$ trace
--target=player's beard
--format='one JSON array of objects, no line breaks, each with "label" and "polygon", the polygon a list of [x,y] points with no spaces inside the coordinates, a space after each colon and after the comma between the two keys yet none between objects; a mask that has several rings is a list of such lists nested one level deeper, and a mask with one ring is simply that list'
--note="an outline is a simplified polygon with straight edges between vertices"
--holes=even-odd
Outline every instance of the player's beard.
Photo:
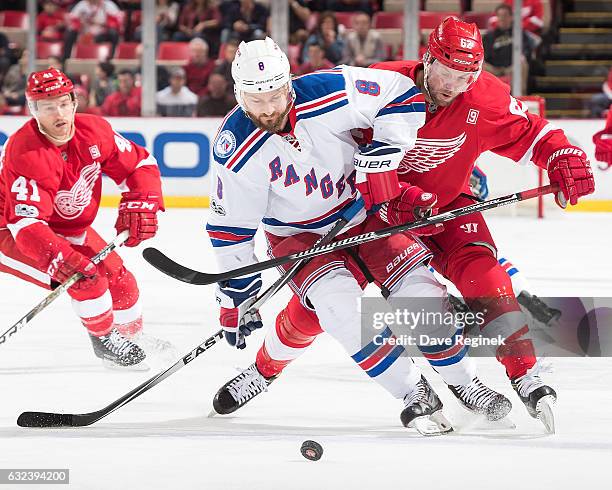
[{"label": "player's beard", "polygon": [[284,129],[286,122],[286,118],[290,111],[293,104],[289,103],[283,112],[278,112],[268,115],[257,117],[250,113],[247,113],[248,116],[259,129],[271,133],[277,133]]}]

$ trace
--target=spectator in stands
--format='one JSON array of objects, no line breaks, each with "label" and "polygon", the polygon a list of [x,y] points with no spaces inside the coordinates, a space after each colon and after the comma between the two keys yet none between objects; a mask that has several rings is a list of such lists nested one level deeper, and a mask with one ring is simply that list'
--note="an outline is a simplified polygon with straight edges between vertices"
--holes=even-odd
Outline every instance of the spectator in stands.
[{"label": "spectator in stands", "polygon": [[323,45],[317,43],[308,45],[308,60],[300,65],[298,69],[298,75],[301,75],[313,72],[317,70],[333,68],[335,65],[325,58],[325,49]]},{"label": "spectator in stands", "polygon": [[42,5],[44,10],[36,16],[36,27],[39,41],[46,41],[50,42],[61,41],[63,38],[66,25],[65,20],[66,12],[58,7],[52,0],[45,0]]},{"label": "spectator in stands", "polygon": [[218,51],[221,22],[221,16],[218,8],[211,0],[190,0],[183,8],[179,16],[178,29],[173,38],[174,41],[189,41],[195,38],[200,38],[205,40],[212,51],[214,56]]},{"label": "spectator in stands", "polygon": [[[173,38],[175,32],[180,9],[179,3],[171,0],[156,0],[156,10],[155,19],[157,31],[157,42],[167,41]],[[134,40],[141,43],[142,37],[142,25],[135,28],[134,36]]]},{"label": "spectator in stands", "polygon": [[[483,42],[485,53],[485,58],[484,69],[510,84],[512,75],[512,25],[513,21],[511,8],[506,4],[499,4],[495,11],[497,18],[497,27],[488,30],[483,38]],[[523,30],[523,54],[521,58],[522,72],[522,78],[521,82],[523,95],[527,93],[527,83],[529,70],[528,61],[530,59],[533,46],[530,38]]]},{"label": "spectator in stands", "polygon": [[115,88],[114,72],[115,68],[113,64],[109,62],[100,62],[95,69],[95,76],[92,81],[91,86],[91,92],[90,105],[98,107],[102,106],[107,96],[114,92]]},{"label": "spectator in stands", "polygon": [[4,33],[0,32],[0,87],[5,75],[12,63],[11,54],[8,37]]},{"label": "spectator in stands", "polygon": [[352,18],[352,25],[353,31],[347,34],[345,48],[344,63],[355,66],[366,67],[377,62],[383,61],[385,57],[384,50],[384,46],[379,32],[375,30],[371,29],[371,17],[366,13],[362,12],[354,15]]},{"label": "spectator in stands", "polygon": [[317,25],[309,37],[305,44],[302,57],[304,62],[308,62],[308,47],[312,44],[321,44],[324,48],[325,52],[325,56],[332,64],[338,64],[343,58],[345,41],[338,28],[338,23],[333,12],[322,12],[319,17]]},{"label": "spectator in stands", "polygon": [[263,39],[266,35],[266,30],[269,14],[268,8],[254,0],[240,0],[236,1],[227,2],[224,9],[223,28],[221,35],[221,42],[227,42],[229,39],[234,38],[247,42],[255,39]]},{"label": "spectator in stands", "polygon": [[111,42],[111,52],[110,57],[113,57],[115,48],[119,39],[119,29],[121,22],[121,12],[115,3],[110,0],[80,0],[71,11],[68,18],[69,22],[69,26],[65,36],[64,59],[69,58],[74,44],[79,36],[82,42],[85,37],[98,43],[107,42]]},{"label": "spectator in stands", "polygon": [[214,116],[221,117],[226,116],[236,104],[234,97],[228,94],[228,81],[219,73],[214,73],[209,77],[208,84],[208,94],[200,99],[197,109],[197,117],[212,117]]},{"label": "spectator in stands", "polygon": [[6,99],[2,93],[0,93],[0,115],[9,115],[13,114],[11,110],[11,108],[7,103]]},{"label": "spectator in stands", "polygon": [[215,72],[222,74],[227,81],[229,87],[233,94],[233,79],[231,73],[231,66],[235,56],[237,50],[240,42],[236,39],[230,39],[224,46],[222,53],[222,57],[216,61],[216,65]]},{"label": "spectator in stands", "polygon": [[610,107],[612,104],[612,68],[610,68],[607,80],[602,85],[602,92],[592,95],[590,102],[590,107],[591,117],[596,118],[604,117],[605,113]]},{"label": "spectator in stands", "polygon": [[83,86],[79,85],[75,85],[75,92],[77,101],[77,105],[76,112],[79,113],[92,114],[100,116],[102,115],[102,110],[98,107],[91,107],[89,103],[89,95],[87,91]]},{"label": "spectator in stands", "polygon": [[170,71],[170,85],[156,94],[157,115],[168,117],[194,117],[197,104],[198,104],[198,96],[185,86],[186,80],[185,70],[181,67],[173,67]]},{"label": "spectator in stands", "polygon": [[[539,36],[542,34],[542,30],[544,26],[543,17],[544,14],[542,0],[523,0],[521,12],[522,23],[523,29],[524,29],[534,34]],[[512,10],[513,6],[514,0],[503,0],[504,3],[508,5]]]},{"label": "spectator in stands", "polygon": [[312,13],[308,6],[307,0],[290,0],[289,7],[290,5],[289,14],[289,31],[290,33],[289,44],[298,45],[302,45],[308,37],[307,24]]},{"label": "spectator in stands", "polygon": [[11,106],[25,106],[25,90],[28,71],[28,51],[24,50],[18,62],[9,68],[4,78],[1,91],[6,100],[7,104]]},{"label": "spectator in stands", "polygon": [[120,71],[117,76],[118,84],[118,90],[107,96],[102,106],[102,111],[105,116],[129,116],[136,117],[141,115],[141,91],[140,87],[135,87],[135,78],[133,73],[129,70],[125,69]]},{"label": "spectator in stands", "polygon": [[187,85],[192,92],[199,96],[206,95],[208,79],[215,68],[215,61],[209,57],[209,48],[207,42],[199,38],[195,38],[189,42],[190,58],[188,63],[185,67]]},{"label": "spectator in stands", "polygon": [[372,13],[372,6],[369,0],[328,0],[327,4],[329,10],[337,12],[351,12],[360,11],[368,13],[370,16]]}]

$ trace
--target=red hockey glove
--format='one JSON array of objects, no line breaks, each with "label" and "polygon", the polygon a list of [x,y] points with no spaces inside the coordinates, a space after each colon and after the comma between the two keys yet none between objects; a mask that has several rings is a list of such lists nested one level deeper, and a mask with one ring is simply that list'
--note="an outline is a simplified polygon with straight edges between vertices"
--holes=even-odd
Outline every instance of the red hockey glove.
[{"label": "red hockey glove", "polygon": [[554,198],[558,206],[565,208],[568,202],[572,205],[575,205],[580,197],[594,192],[595,185],[592,170],[589,162],[584,151],[579,148],[572,146],[568,146],[554,151],[547,161],[548,176],[551,184],[558,183],[561,190]]},{"label": "red hockey glove", "polygon": [[[432,193],[425,192],[420,188],[403,182],[399,184],[401,189],[399,196],[382,205],[378,213],[380,218],[387,223],[394,226],[403,224],[420,219],[436,215],[439,212],[436,206],[437,200],[437,195]],[[409,231],[413,234],[426,236],[440,233],[444,228],[442,223],[434,225],[429,225]]]},{"label": "red hockey glove", "polygon": [[612,166],[612,130],[603,130],[593,135],[593,142],[595,145],[595,159],[606,164],[606,166],[600,167],[602,170],[606,170]]},{"label": "red hockey glove", "polygon": [[160,196],[154,193],[145,194],[137,192],[124,192],[119,205],[119,214],[115,226],[116,230],[118,234],[125,230],[129,230],[129,237],[125,244],[128,247],[133,247],[138,245],[144,240],[151,238],[155,235],[158,228],[157,218],[156,214],[159,209]]},{"label": "red hockey glove", "polygon": [[65,282],[74,274],[78,272],[83,274],[84,278],[75,283],[71,288],[78,289],[87,289],[93,281],[97,273],[97,267],[91,260],[79,252],[71,249],[66,249],[59,252],[51,261],[48,267],[47,272],[52,279],[60,284]]}]

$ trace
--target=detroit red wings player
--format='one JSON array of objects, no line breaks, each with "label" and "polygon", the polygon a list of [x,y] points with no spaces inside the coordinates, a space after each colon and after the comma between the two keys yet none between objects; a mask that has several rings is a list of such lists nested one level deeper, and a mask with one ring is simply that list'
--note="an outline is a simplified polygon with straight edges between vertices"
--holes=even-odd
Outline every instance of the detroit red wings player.
[{"label": "detroit red wings player", "polygon": [[64,281],[77,271],[86,276],[68,290],[74,310],[90,335],[96,356],[114,365],[127,366],[139,364],[145,357],[145,351],[127,337],[137,340],[142,328],[141,307],[136,279],[124,266],[119,254],[113,253],[97,266],[90,260],[106,243],[91,226],[98,212],[103,173],[129,190],[122,195],[116,227],[117,231],[129,230],[129,237],[125,244],[132,247],[155,235],[157,228],[156,212],[163,208],[160,175],[155,159],[144,149],[115,133],[107,121],[97,116],[75,113],[77,104],[73,85],[69,78],[56,68],[30,74],[25,95],[33,118],[11,136],[5,145],[0,163],[0,270],[47,288]]},{"label": "detroit red wings player", "polygon": [[[407,153],[398,170],[401,183],[395,198],[383,204],[378,215],[392,225],[408,222],[427,214],[463,206],[474,201],[468,182],[477,157],[483,152],[489,150],[520,163],[532,162],[547,170],[550,181],[559,184],[561,191],[554,199],[562,208],[595,190],[591,166],[582,150],[571,145],[563,133],[545,120],[528,112],[525,105],[510,95],[507,87],[491,74],[481,72],[484,54],[481,37],[477,27],[449,16],[432,32],[423,62],[404,61],[375,64],[375,68],[397,71],[411,78],[426,97],[426,123],[418,130],[416,146]],[[443,229],[428,230],[434,234],[420,237],[434,254],[432,265],[455,284],[473,310],[486,312],[482,333],[494,337],[502,335],[506,343],[495,352],[515,390],[532,417],[541,419],[549,431],[554,431],[554,419],[550,406],[556,399],[556,392],[541,380],[534,350],[526,322],[513,291],[509,276],[496,259],[496,247],[482,214],[474,214],[448,222]],[[295,332],[287,345],[294,348],[290,356],[287,348],[279,357],[271,346],[263,345],[257,356],[257,368],[265,376],[275,376],[294,359],[312,342],[319,331],[316,317],[293,298],[277,318],[276,331]],[[411,106],[399,107],[395,111],[412,110]],[[366,144],[369,130],[361,130]]]}]

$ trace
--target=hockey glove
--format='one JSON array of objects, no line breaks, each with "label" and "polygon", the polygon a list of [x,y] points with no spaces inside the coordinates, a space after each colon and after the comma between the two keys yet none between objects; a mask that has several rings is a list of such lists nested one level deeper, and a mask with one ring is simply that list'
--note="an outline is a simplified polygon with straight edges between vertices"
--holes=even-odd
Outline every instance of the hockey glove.
[{"label": "hockey glove", "polygon": [[230,345],[243,350],[246,346],[245,337],[249,336],[254,330],[262,328],[263,324],[259,311],[250,309],[262,284],[259,274],[250,278],[234,279],[218,283],[216,298],[221,307],[219,319],[224,332],[224,337]]},{"label": "hockey glove", "polygon": [[397,175],[397,169],[405,153],[402,148],[388,145],[374,147],[370,146],[362,147],[354,154],[353,163],[357,172],[356,185],[364,200],[365,208],[369,210],[374,206],[390,200],[398,195],[399,189],[399,183]]},{"label": "hockey glove", "polygon": [[53,280],[61,284],[68,280],[71,276],[78,272],[82,273],[84,277],[73,285],[70,289],[87,289],[91,284],[95,282],[95,278],[97,273],[97,267],[92,261],[82,254],[69,248],[59,252],[51,261],[48,267],[47,272]]},{"label": "hockey glove", "polygon": [[125,243],[126,247],[134,247],[140,244],[144,240],[151,238],[155,235],[158,228],[157,213],[160,208],[160,196],[154,193],[124,192],[119,205],[119,214],[115,226],[116,230],[118,234],[125,230],[129,230],[129,237]]},{"label": "hockey glove", "polygon": [[554,151],[547,161],[548,176],[551,184],[557,183],[561,191],[554,197],[558,207],[565,208],[568,202],[572,205],[575,205],[580,197],[594,192],[595,185],[592,170],[589,162],[584,151],[579,148],[572,146],[568,146]]},{"label": "hockey glove", "polygon": [[472,173],[470,177],[470,186],[475,196],[482,200],[484,200],[488,197],[489,193],[487,182],[487,176],[478,166],[474,166]]},{"label": "hockey glove", "polygon": [[597,133],[593,137],[593,142],[595,145],[595,159],[606,164],[606,165],[600,168],[605,171],[612,166],[612,128],[607,130],[603,130]]},{"label": "hockey glove", "polygon": [[[424,218],[436,215],[439,212],[436,206],[437,200],[437,195],[432,193],[425,192],[421,188],[402,182],[399,196],[383,204],[378,212],[379,217],[387,223],[393,226],[407,223]],[[440,223],[435,225],[429,225],[409,231],[414,235],[425,236],[440,233],[445,227]]]}]

